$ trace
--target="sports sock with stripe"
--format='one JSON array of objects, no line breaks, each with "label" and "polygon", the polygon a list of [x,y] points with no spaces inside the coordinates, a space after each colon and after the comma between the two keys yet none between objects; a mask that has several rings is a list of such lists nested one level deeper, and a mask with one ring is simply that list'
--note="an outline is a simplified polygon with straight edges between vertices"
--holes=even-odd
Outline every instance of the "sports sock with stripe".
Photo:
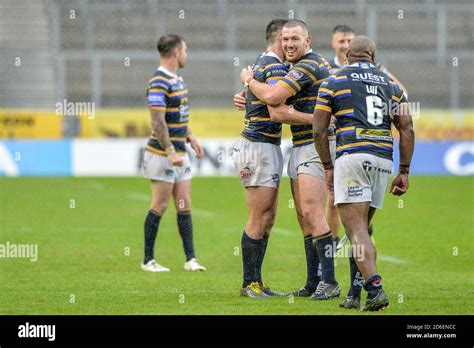
[{"label": "sports sock with stripe", "polygon": [[179,212],[177,215],[177,221],[179,233],[181,237],[182,241],[183,248],[186,256],[186,261],[188,261],[195,257],[194,247],[193,242],[193,230],[191,212],[187,211],[185,212]]},{"label": "sports sock with stripe", "polygon": [[269,234],[265,233],[263,236],[257,261],[257,271],[256,269],[257,274],[256,274],[258,282],[263,283],[262,276],[261,271],[262,273],[262,268],[263,262],[267,247],[268,244]]},{"label": "sports sock with stripe", "polygon": [[358,268],[355,260],[353,256],[349,256],[350,269],[350,273],[351,285],[349,291],[348,296],[359,297],[361,296],[361,292],[364,281],[364,279],[361,273]]},{"label": "sports sock with stripe", "polygon": [[328,232],[320,236],[316,237],[315,244],[321,266],[322,274],[322,280],[326,283],[333,285],[337,284],[335,277],[334,258],[333,241],[332,236],[330,230]]},{"label": "sports sock with stripe", "polygon": [[243,268],[243,283],[242,287],[244,288],[251,283],[257,281],[257,269],[258,257],[261,249],[262,239],[258,240],[253,239],[247,235],[246,231],[244,230],[241,241],[242,256]]},{"label": "sports sock with stripe", "polygon": [[315,238],[312,236],[308,236],[304,238],[305,253],[306,257],[307,273],[307,277],[305,287],[307,289],[314,292],[317,286],[321,279],[318,273],[319,265],[319,259],[315,243]]},{"label": "sports sock with stripe", "polygon": [[382,288],[382,279],[380,275],[375,275],[367,279],[367,280],[364,284],[364,288],[368,293],[368,299],[371,299],[375,297]]},{"label": "sports sock with stripe", "polygon": [[154,259],[154,248],[159,225],[161,218],[154,210],[149,210],[145,220],[144,227],[144,264],[148,263],[150,260]]}]

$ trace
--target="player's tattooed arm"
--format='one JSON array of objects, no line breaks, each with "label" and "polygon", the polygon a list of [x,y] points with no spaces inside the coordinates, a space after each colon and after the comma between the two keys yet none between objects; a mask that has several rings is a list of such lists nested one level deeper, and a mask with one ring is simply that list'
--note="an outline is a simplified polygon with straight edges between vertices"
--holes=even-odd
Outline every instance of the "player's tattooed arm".
[{"label": "player's tattooed arm", "polygon": [[285,104],[281,104],[277,106],[268,106],[269,111],[271,120],[287,124],[294,125],[308,125],[313,123],[313,115],[308,113],[304,113],[296,110],[291,106]]},{"label": "player's tattooed arm", "polygon": [[177,154],[175,149],[170,139],[169,133],[165,118],[165,110],[156,110],[150,109],[151,119],[151,124],[154,136],[155,136],[160,144],[165,150],[169,159],[173,165],[178,166],[182,166],[183,162],[182,158]]},{"label": "player's tattooed arm", "polygon": [[402,195],[407,192],[409,186],[408,177],[411,162],[415,144],[415,136],[411,114],[407,103],[403,103],[399,105],[398,113],[394,117],[394,124],[399,132],[400,138],[399,146],[400,158],[399,172],[392,182],[390,192],[395,195]]},{"label": "player's tattooed arm", "polygon": [[254,80],[253,71],[250,66],[241,70],[241,82],[252,91],[253,94],[261,101],[268,105],[276,106],[285,102],[288,98],[292,96],[291,92],[286,88],[282,85],[279,84],[271,85]]},{"label": "player's tattooed arm", "polygon": [[165,118],[165,111],[161,110],[156,110],[150,109],[151,119],[151,124],[154,135],[158,140],[161,145],[166,149],[172,147],[174,148],[171,142],[168,129]]}]

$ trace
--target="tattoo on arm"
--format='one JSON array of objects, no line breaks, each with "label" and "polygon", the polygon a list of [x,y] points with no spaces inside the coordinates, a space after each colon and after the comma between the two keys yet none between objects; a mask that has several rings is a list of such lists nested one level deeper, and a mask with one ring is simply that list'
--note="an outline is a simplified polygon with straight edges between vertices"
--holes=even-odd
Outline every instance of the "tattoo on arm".
[{"label": "tattoo on arm", "polygon": [[158,140],[160,144],[164,149],[168,148],[173,145],[170,140],[169,133],[165,118],[165,111],[157,110],[150,110],[151,116],[151,124],[153,132],[155,136]]}]

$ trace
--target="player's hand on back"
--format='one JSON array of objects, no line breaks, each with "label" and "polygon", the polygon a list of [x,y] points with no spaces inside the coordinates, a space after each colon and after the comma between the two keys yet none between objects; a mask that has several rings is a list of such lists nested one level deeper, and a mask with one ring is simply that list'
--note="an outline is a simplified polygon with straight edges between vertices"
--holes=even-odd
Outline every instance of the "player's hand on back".
[{"label": "player's hand on back", "polygon": [[407,174],[399,173],[393,180],[390,189],[390,193],[394,194],[392,195],[400,196],[407,192],[409,185],[409,181],[408,176]]},{"label": "player's hand on back", "polygon": [[174,167],[175,166],[182,166],[183,164],[183,158],[175,152],[173,153],[168,154],[168,158]]},{"label": "player's hand on back", "polygon": [[249,83],[249,81],[248,80],[254,76],[252,68],[249,65],[247,68],[243,68],[240,75],[241,79],[242,84]]},{"label": "player's hand on back", "polygon": [[234,95],[234,107],[239,110],[244,111],[246,107],[246,98],[245,100],[246,94],[246,89],[243,89],[242,91]]}]

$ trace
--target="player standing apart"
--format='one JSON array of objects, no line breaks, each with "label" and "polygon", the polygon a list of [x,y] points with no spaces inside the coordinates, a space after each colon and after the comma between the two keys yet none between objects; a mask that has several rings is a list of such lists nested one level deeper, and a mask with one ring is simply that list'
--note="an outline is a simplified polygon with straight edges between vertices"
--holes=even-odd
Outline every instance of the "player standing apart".
[{"label": "player standing apart", "polygon": [[[349,66],[330,76],[322,85],[317,98],[323,102],[316,106],[313,129],[317,149],[326,171],[326,180],[329,190],[335,192],[335,203],[338,208],[342,222],[352,244],[353,256],[365,280],[363,287],[369,293],[363,310],[376,311],[384,308],[389,304],[388,299],[382,288],[382,279],[376,269],[376,250],[368,233],[370,222],[376,210],[382,208],[384,195],[392,170],[393,141],[391,133],[392,119],[400,135],[400,165],[399,172],[392,182],[390,192],[396,195],[403,195],[408,190],[408,174],[414,147],[414,134],[411,116],[406,99],[400,87],[374,65],[375,59],[375,43],[365,36],[357,36],[351,41],[347,55]],[[335,167],[330,154],[327,128],[332,114],[336,116],[336,131],[337,143]],[[343,91],[344,98],[335,98]]]},{"label": "player standing apart", "polygon": [[188,128],[189,111],[188,102],[188,90],[182,78],[177,75],[177,71],[185,66],[187,58],[187,44],[181,36],[174,34],[168,34],[159,39],[157,46],[161,59],[159,68],[149,82],[147,93],[147,101],[151,116],[152,134],[147,144],[143,163],[144,177],[150,179],[152,196],[151,207],[146,217],[144,226],[145,244],[144,250],[145,256],[140,268],[145,271],[158,272],[165,272],[170,270],[157,263],[154,257],[154,247],[160,221],[167,207],[169,199],[173,196],[177,213],[177,221],[179,233],[181,237],[186,258],[184,269],[190,271],[202,271],[206,270],[195,257],[193,241],[193,228],[191,214],[191,203],[190,194],[192,174],[190,160],[186,150],[186,142],[189,142],[198,159],[203,156],[203,149]]}]

